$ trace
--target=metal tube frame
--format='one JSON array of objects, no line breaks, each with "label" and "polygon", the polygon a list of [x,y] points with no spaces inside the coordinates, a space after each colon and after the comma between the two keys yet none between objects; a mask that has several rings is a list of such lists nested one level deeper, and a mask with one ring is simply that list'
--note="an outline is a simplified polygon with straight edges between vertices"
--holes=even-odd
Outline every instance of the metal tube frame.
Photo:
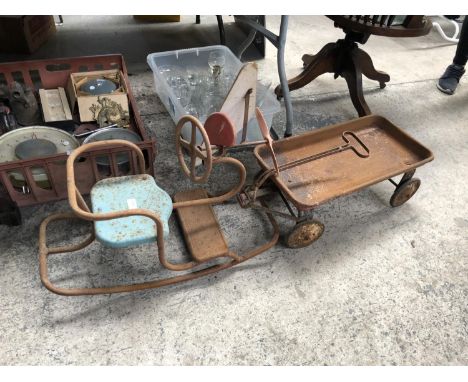
[{"label": "metal tube frame", "polygon": [[[288,15],[282,15],[281,19],[279,35],[277,35],[267,29],[254,21],[247,16],[236,16],[236,21],[247,25],[257,32],[261,34],[271,42],[277,49],[277,63],[280,82],[286,110],[286,125],[284,137],[288,137],[292,135],[293,123],[293,112],[288,83],[286,75],[284,59],[286,41],[288,24]],[[249,34],[246,41],[242,44],[238,54],[239,59],[250,44],[246,45],[248,41],[252,42],[254,40],[255,34]],[[274,135],[278,136],[275,131]]]},{"label": "metal tube frame", "polygon": [[[267,216],[273,229],[272,237],[265,243],[241,255],[229,251],[218,257],[229,259],[219,264],[211,265],[201,269],[194,269],[214,259],[199,262],[194,260],[183,263],[172,263],[166,259],[164,242],[163,225],[158,215],[151,210],[143,209],[135,209],[104,213],[92,213],[75,184],[74,167],[75,160],[87,150],[104,147],[110,143],[126,146],[136,154],[141,173],[145,173],[143,154],[139,148],[131,142],[120,140],[115,140],[111,142],[105,141],[91,143],[80,147],[72,152],[67,161],[67,182],[69,201],[72,212],[55,214],[49,216],[41,223],[39,235],[39,259],[40,277],[43,284],[48,290],[59,295],[70,296],[104,294],[128,292],[160,287],[190,280],[234,266],[264,252],[275,245],[279,238],[279,227],[272,214],[267,211]],[[185,274],[172,277],[139,283],[106,287],[80,288],[65,288],[54,285],[49,279],[47,261],[49,255],[77,251],[86,247],[95,241],[94,227],[89,236],[82,242],[70,246],[52,247],[47,246],[47,228],[50,222],[69,219],[81,219],[93,222],[119,218],[128,216],[144,216],[153,220],[156,227],[156,239],[158,259],[165,268],[174,271],[192,271]],[[219,204],[230,198],[243,187],[245,180],[245,169],[242,163],[233,158],[219,158],[215,163],[229,163],[237,167],[239,172],[239,182],[233,189],[219,196],[173,204],[173,209],[194,206]]]}]

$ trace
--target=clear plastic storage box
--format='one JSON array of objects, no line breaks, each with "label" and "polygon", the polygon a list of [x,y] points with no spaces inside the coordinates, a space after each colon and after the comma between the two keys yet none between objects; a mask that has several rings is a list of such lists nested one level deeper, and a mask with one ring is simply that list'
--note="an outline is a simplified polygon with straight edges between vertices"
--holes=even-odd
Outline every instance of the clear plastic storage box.
[{"label": "clear plastic storage box", "polygon": [[[217,45],[205,47],[148,54],[147,61],[153,72],[156,92],[176,124],[183,115],[190,114],[195,115],[203,124],[211,112],[218,111],[222,103],[211,104],[211,108],[194,107],[194,102],[199,101],[203,95],[190,93],[190,88],[194,89],[192,81],[198,76],[198,80],[203,81],[203,76],[209,76],[213,74],[209,61],[214,54],[219,53],[224,56],[222,69],[224,82],[221,90],[220,99],[223,101],[242,66],[242,62],[225,46]],[[257,90],[256,105],[260,108],[269,126],[271,126],[274,114],[280,111],[280,105],[270,86],[257,81]],[[254,141],[263,139],[255,117],[248,122],[248,128],[247,141]],[[240,130],[238,140],[240,144]]]}]

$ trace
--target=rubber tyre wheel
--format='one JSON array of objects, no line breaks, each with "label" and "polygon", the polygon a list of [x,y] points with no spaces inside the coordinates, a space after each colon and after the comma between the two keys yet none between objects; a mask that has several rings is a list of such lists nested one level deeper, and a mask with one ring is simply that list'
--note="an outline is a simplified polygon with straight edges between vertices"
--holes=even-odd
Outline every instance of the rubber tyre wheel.
[{"label": "rubber tyre wheel", "polygon": [[419,188],[421,183],[420,179],[416,178],[411,178],[398,186],[395,190],[390,200],[390,204],[392,207],[396,207],[400,206],[406,202],[416,193]]},{"label": "rubber tyre wheel", "polygon": [[308,246],[320,238],[324,231],[324,225],[320,222],[316,220],[309,220],[298,223],[286,236],[285,239],[285,243],[287,247],[295,249],[296,248],[302,248]]}]

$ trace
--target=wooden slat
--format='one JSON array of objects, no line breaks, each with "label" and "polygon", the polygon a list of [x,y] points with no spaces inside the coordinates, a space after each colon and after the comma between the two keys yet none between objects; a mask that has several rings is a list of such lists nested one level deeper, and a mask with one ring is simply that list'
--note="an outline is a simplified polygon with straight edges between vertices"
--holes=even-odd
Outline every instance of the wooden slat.
[{"label": "wooden slat", "polygon": [[[251,62],[243,65],[236,78],[224,101],[220,111],[228,115],[232,122],[235,128],[235,137],[243,128],[245,120],[249,121],[254,115],[255,109],[256,89],[257,75],[258,69],[256,63]],[[247,117],[244,117],[245,111],[245,97],[250,97]]]}]

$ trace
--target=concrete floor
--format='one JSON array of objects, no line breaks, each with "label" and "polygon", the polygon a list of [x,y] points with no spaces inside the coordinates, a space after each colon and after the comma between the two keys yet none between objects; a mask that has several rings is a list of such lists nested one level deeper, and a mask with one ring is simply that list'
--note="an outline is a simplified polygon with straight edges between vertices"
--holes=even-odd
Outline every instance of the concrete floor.
[{"label": "concrete floor", "polygon": [[[391,120],[433,151],[435,160],[416,171],[423,185],[411,201],[395,210],[387,205],[392,189],[388,181],[323,205],[315,211],[315,217],[325,223],[325,234],[309,248],[290,250],[281,245],[233,269],[181,285],[122,295],[68,298],[51,294],[39,283],[37,255],[38,225],[49,213],[68,209],[65,202],[22,209],[24,224],[20,227],[0,226],[0,326],[0,363],[6,365],[44,364],[195,365],[323,365],[467,365],[468,353],[468,198],[466,176],[468,172],[467,77],[453,97],[438,92],[434,82],[451,61],[456,46],[444,43],[435,31],[426,36],[412,39],[371,38],[365,47],[379,69],[388,71],[392,79],[383,91],[370,81],[365,81],[366,99],[373,112]],[[175,162],[173,123],[154,92],[151,72],[142,64],[159,35],[149,33],[150,25],[122,24],[111,44],[83,43],[94,29],[97,42],[110,31],[98,18],[89,20],[83,37],[76,34],[80,19],[68,19],[54,41],[61,48],[43,47],[37,57],[56,52],[66,55],[122,51],[132,71],[131,84],[148,132],[157,139],[156,180],[169,194],[189,186]],[[94,244],[80,255],[53,259],[52,275],[62,285],[93,285],[109,282],[147,279],[163,273],[147,246],[123,251],[111,251]],[[343,81],[326,74],[293,95],[296,133],[357,117]],[[287,52],[288,75],[299,73],[302,53],[311,53],[342,35],[326,17],[291,16]],[[265,240],[269,231],[262,216],[231,203],[215,208],[231,247],[245,250]],[[197,42],[192,18],[184,18],[184,23],[171,25],[167,32],[174,44]],[[83,237],[87,226],[75,223],[51,229],[51,241],[57,244],[72,236]],[[260,61],[261,77],[276,80],[275,51],[268,45],[266,60]],[[179,234],[173,234],[168,243],[168,252],[175,257],[184,249]],[[217,29],[211,18],[204,18],[207,40],[208,44],[217,43]],[[236,155],[247,163],[250,176],[257,168],[249,152]],[[274,117],[274,127],[281,131],[284,126],[284,110]],[[216,171],[211,187],[217,188],[217,180],[225,182],[226,175]],[[274,30],[278,29],[279,17],[268,17],[267,24]],[[282,230],[287,230],[287,222],[280,220]],[[133,43],[121,45],[124,36]],[[15,58],[0,56],[0,61]]]}]

